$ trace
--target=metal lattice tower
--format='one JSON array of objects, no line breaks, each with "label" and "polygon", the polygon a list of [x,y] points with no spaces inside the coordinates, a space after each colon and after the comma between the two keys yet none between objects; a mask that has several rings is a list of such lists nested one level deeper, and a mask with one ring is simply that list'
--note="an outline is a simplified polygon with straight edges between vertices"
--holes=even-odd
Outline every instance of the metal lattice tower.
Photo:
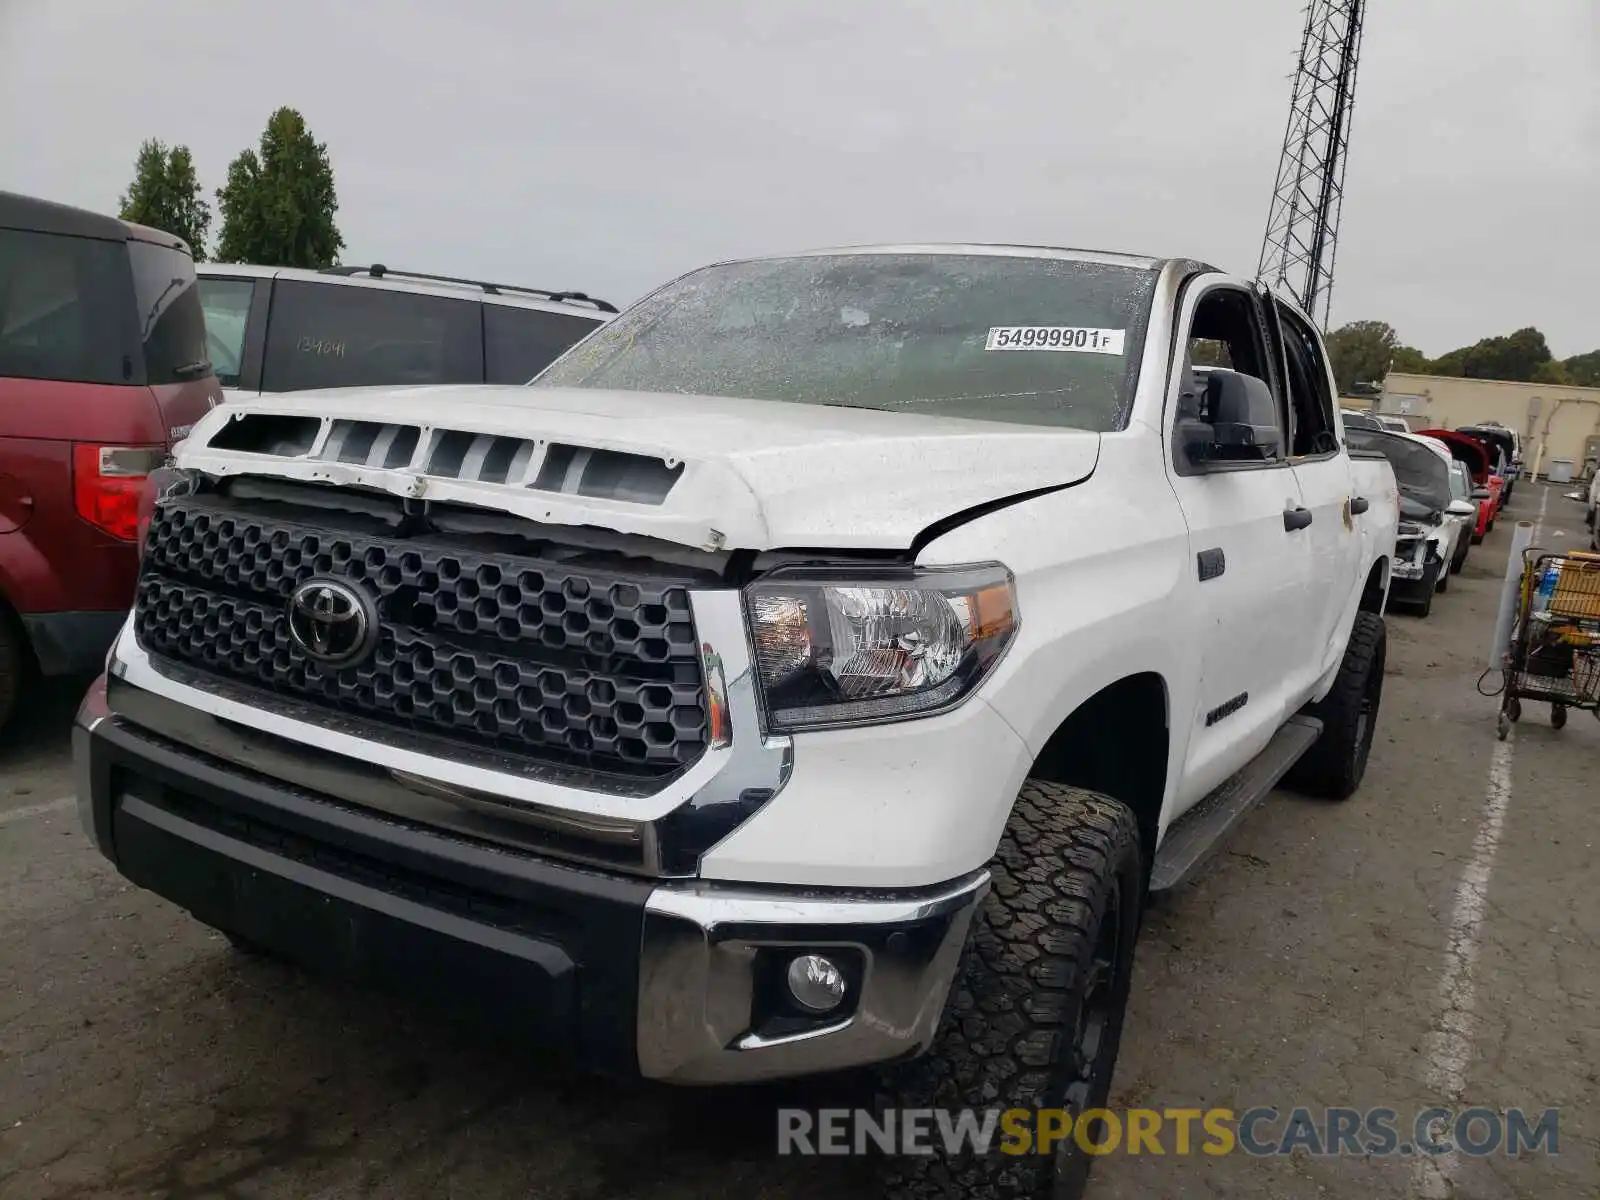
[{"label": "metal lattice tower", "polygon": [[1291,292],[1324,330],[1328,323],[1339,221],[1342,205],[1357,68],[1366,0],[1308,0],[1304,32],[1286,132],[1258,269],[1258,277]]}]

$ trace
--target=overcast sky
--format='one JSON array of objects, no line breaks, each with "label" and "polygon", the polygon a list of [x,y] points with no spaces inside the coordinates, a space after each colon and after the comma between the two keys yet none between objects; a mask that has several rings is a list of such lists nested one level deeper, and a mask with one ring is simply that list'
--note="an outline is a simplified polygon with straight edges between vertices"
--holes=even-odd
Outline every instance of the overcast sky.
[{"label": "overcast sky", "polygon": [[[591,291],[623,303],[676,273],[722,257],[854,242],[944,240],[1013,241],[1192,255],[1250,275],[1255,273],[1304,14],[1299,0],[1130,0],[1106,4],[874,0],[366,0],[0,0],[0,187],[112,211],[143,137],[190,144],[209,193],[277,105],[297,106],[332,153],[347,260]],[[1561,357],[1600,347],[1600,1],[1584,0],[1372,0],[1361,65],[1332,317],[1385,319],[1428,354],[1534,323]]]}]

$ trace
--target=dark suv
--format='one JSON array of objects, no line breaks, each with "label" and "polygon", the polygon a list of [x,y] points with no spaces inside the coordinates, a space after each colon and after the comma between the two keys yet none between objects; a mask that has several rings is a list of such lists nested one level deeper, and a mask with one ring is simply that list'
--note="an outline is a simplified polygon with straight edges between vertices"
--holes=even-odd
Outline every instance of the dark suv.
[{"label": "dark suv", "polygon": [[205,327],[190,249],[171,234],[46,201],[0,191],[0,725],[10,718],[26,675],[90,673],[99,668],[132,600],[145,478],[197,419],[222,399],[206,350]]},{"label": "dark suv", "polygon": [[201,297],[208,328],[208,352],[228,397],[354,386],[397,386],[478,383],[525,384],[566,349],[609,320],[616,307],[580,292],[560,292],[390,269],[381,265],[336,267],[324,270],[213,263],[199,267]]}]

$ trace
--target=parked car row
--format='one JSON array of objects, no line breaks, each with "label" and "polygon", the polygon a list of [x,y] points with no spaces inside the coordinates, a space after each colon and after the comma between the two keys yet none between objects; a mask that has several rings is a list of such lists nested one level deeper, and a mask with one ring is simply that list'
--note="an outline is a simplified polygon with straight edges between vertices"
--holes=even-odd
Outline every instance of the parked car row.
[{"label": "parked car row", "polygon": [[1400,433],[1383,429],[1357,415],[1345,414],[1345,432],[1352,449],[1381,454],[1391,463],[1400,492],[1400,520],[1390,596],[1390,608],[1403,607],[1425,618],[1431,611],[1434,595],[1448,591],[1450,576],[1461,572],[1473,544],[1481,541],[1507,497],[1506,479],[1490,466],[1492,453],[1478,435],[1462,431],[1430,430]]},{"label": "parked car row", "polygon": [[1459,427],[1455,432],[1477,439],[1488,455],[1491,473],[1499,475],[1504,481],[1504,501],[1509,502],[1512,497],[1516,481],[1520,475],[1522,466],[1521,443],[1513,431],[1497,423],[1485,422],[1478,424]]},{"label": "parked car row", "polygon": [[1425,429],[1416,435],[1426,437],[1441,445],[1451,457],[1465,467],[1473,482],[1473,498],[1479,507],[1472,537],[1473,544],[1480,542],[1493,527],[1498,514],[1510,498],[1514,482],[1514,469],[1494,442],[1483,434],[1466,430]]},{"label": "parked car row", "polygon": [[194,266],[189,246],[171,234],[35,198],[0,192],[0,728],[8,721],[26,677],[86,673],[102,663],[133,597],[141,505],[150,473],[206,412],[225,398],[343,386],[526,382],[617,310],[587,295],[364,267],[314,271],[231,265]]}]

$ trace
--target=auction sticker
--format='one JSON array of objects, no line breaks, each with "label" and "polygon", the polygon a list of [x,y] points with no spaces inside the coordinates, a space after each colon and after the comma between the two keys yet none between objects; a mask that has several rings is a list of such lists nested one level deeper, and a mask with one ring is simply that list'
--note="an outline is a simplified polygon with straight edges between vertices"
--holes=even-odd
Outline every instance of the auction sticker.
[{"label": "auction sticker", "polygon": [[1079,327],[1020,326],[1016,327],[993,327],[988,331],[985,350],[1040,350],[1097,353],[1119,355],[1124,354],[1125,330]]}]

